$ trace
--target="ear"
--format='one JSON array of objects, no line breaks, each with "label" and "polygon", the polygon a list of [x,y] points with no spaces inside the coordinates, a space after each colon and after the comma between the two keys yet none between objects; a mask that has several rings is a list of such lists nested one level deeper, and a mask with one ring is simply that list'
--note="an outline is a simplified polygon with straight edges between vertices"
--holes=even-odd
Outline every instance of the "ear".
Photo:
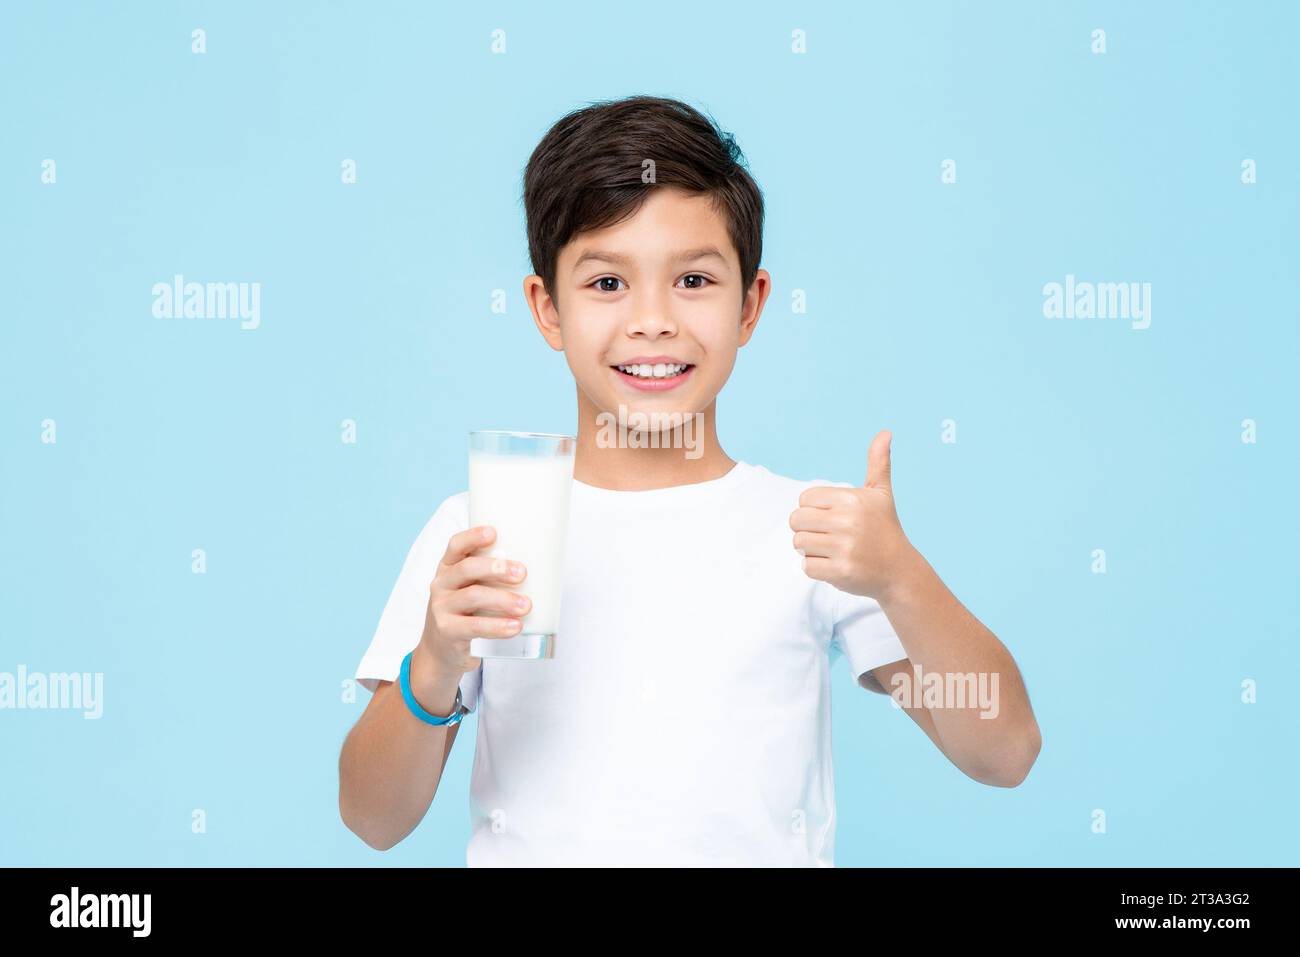
[{"label": "ear", "polygon": [[759,269],[742,302],[739,345],[744,346],[751,338],[767,298],[771,291],[771,276],[765,269]]},{"label": "ear", "polygon": [[526,277],[523,282],[523,292],[525,301],[528,305],[538,328],[546,342],[556,351],[563,351],[563,341],[558,309],[555,301],[547,291],[542,278],[534,274]]}]

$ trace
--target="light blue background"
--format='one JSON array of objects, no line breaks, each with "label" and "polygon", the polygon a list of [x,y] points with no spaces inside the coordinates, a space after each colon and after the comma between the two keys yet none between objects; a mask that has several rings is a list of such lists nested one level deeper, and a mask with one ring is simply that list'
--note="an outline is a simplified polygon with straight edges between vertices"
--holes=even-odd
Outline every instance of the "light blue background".
[{"label": "light blue background", "polygon": [[[769,204],[763,261],[776,290],[720,401],[720,437],[730,455],[794,477],[861,482],[871,435],[893,429],[895,487],[904,528],[960,598],[1005,641],[1023,670],[1045,739],[1039,762],[1018,790],[988,788],[963,776],[888,699],[855,689],[843,663],[833,673],[839,864],[1253,865],[1297,864],[1296,570],[1297,132],[1294,4],[932,4],[542,5],[522,2],[480,6],[364,4],[26,4],[0,13],[0,249],[5,297],[0,345],[1,670],[104,672],[105,716],[94,722],[68,711],[0,711],[0,865],[464,864],[474,718],[469,719],[424,824],[387,855],[372,851],[343,827],[337,811],[338,748],[369,697],[340,703],[410,542],[440,500],[466,486],[466,432],[473,428],[574,429],[573,384],[562,358],[541,342],[519,293],[527,262],[519,178],[532,147],[558,116],[590,101],[644,92],[685,98],[735,133]],[[153,318],[151,286],[178,273],[196,281],[262,282],[262,326]],[[1042,285],[1078,279],[1152,283],[1152,326],[1044,319]],[[207,549],[207,575],[190,573],[191,549]],[[1258,185],[1240,183],[1242,159],[1257,160]],[[1091,574],[1091,549],[1105,548],[1109,573]],[[358,161],[357,185],[339,182],[343,159]],[[508,314],[491,314],[491,290],[506,289]],[[340,442],[342,419],[358,421],[357,445]],[[1258,444],[1241,443],[1242,419],[1258,421]],[[190,833],[191,809],[207,811],[207,834]],[[808,54],[789,52],[794,28],[807,30]],[[207,30],[207,54],[189,52],[194,27]],[[1092,29],[1106,29],[1108,53],[1090,53]],[[39,441],[44,418],[57,420],[57,445]],[[1240,703],[1245,678],[1258,681],[1258,704]],[[57,185],[39,182],[45,158],[57,160]],[[506,30],[507,54],[489,53],[494,28]],[[944,418],[957,421],[957,444],[939,442]],[[790,311],[794,288],[807,290],[808,314]],[[953,158],[959,182],[940,183],[940,162]],[[1108,814],[1105,836],[1089,829],[1096,808]]]}]

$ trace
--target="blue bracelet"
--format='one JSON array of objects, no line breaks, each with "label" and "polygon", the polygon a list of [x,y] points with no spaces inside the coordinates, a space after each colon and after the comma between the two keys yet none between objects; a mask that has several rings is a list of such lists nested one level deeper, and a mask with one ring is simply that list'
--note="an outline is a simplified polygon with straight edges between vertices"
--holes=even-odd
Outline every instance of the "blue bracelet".
[{"label": "blue bracelet", "polygon": [[451,715],[444,717],[437,717],[424,710],[419,704],[415,698],[410,685],[410,663],[413,652],[407,654],[402,661],[399,681],[403,697],[410,711],[423,721],[429,724],[443,726],[454,725],[460,722],[463,716],[461,712],[461,692],[458,686],[456,697]]}]

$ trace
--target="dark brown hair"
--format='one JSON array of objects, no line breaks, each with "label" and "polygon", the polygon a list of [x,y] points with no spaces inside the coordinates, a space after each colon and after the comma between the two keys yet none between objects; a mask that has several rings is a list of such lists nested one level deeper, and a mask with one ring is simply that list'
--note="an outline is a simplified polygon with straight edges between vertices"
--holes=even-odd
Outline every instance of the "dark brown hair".
[{"label": "dark brown hair", "polygon": [[[559,252],[578,233],[614,225],[634,215],[656,186],[674,186],[695,194],[707,194],[725,217],[740,263],[744,295],[755,278],[762,252],[763,200],[760,189],[743,164],[744,158],[731,133],[724,133],[714,120],[679,100],[642,95],[594,103],[565,115],[550,128],[531,155],[524,174],[523,190],[529,250],[534,272],[541,277],[552,297]],[[654,182],[642,182],[644,160],[654,160]]]}]

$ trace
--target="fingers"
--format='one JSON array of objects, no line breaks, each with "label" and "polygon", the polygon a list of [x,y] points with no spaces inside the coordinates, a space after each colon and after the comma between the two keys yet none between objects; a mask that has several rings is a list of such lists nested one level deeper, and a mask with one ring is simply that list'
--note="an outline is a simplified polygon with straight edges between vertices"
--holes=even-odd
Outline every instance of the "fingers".
[{"label": "fingers", "polygon": [[463,639],[478,637],[506,637],[516,634],[521,627],[521,620],[532,608],[529,598],[499,586],[477,584],[453,590],[436,591],[429,607],[439,633],[448,637]]},{"label": "fingers", "polygon": [[509,617],[523,617],[531,608],[531,602],[528,597],[497,586],[474,584],[453,591],[446,602],[446,608],[455,614],[466,615],[473,615],[481,613]]},{"label": "fingers", "polygon": [[530,599],[503,586],[520,583],[526,578],[527,568],[521,562],[473,553],[490,545],[495,539],[495,530],[490,526],[476,526],[451,536],[431,587],[430,613],[440,634],[461,639],[477,637],[498,638],[515,635],[521,627],[521,620],[532,608]]},{"label": "fingers", "polygon": [[830,534],[822,532],[799,531],[794,534],[793,545],[795,549],[806,557],[815,557],[830,558],[838,547],[836,543],[838,539]]},{"label": "fingers", "polygon": [[842,515],[830,508],[825,508],[802,506],[793,511],[790,516],[789,524],[792,531],[831,532],[843,529],[845,524]]},{"label": "fingers", "polygon": [[811,578],[829,582],[835,577],[835,563],[826,557],[816,556],[805,558],[803,564],[805,573]]},{"label": "fingers", "polygon": [[844,503],[846,496],[838,493],[848,493],[847,497],[852,501],[852,491],[839,487],[815,487],[805,490],[800,499],[801,505],[792,512],[788,523],[794,532],[793,548],[804,556],[829,557],[833,546],[840,536],[836,534],[847,530],[847,521],[843,512],[835,507]]},{"label": "fingers", "polygon": [[450,565],[457,563],[477,550],[486,546],[495,539],[495,529],[490,526],[476,526],[450,536],[441,564]]},{"label": "fingers", "polygon": [[868,450],[868,464],[866,486],[889,488],[891,481],[890,447],[893,434],[887,430],[883,430],[875,436]]},{"label": "fingers", "polygon": [[447,615],[439,624],[439,630],[450,638],[469,639],[477,637],[490,638],[503,638],[512,636],[518,633],[521,627],[521,622],[519,618],[484,615]]},{"label": "fingers", "polygon": [[526,577],[527,569],[522,563],[503,558],[471,555],[439,570],[438,580],[440,585],[449,589],[457,589],[476,582],[491,583],[517,584]]},{"label": "fingers", "polygon": [[830,508],[840,505],[851,505],[856,501],[853,489],[837,486],[813,486],[804,490],[800,495],[798,502],[799,506],[811,508]]}]

